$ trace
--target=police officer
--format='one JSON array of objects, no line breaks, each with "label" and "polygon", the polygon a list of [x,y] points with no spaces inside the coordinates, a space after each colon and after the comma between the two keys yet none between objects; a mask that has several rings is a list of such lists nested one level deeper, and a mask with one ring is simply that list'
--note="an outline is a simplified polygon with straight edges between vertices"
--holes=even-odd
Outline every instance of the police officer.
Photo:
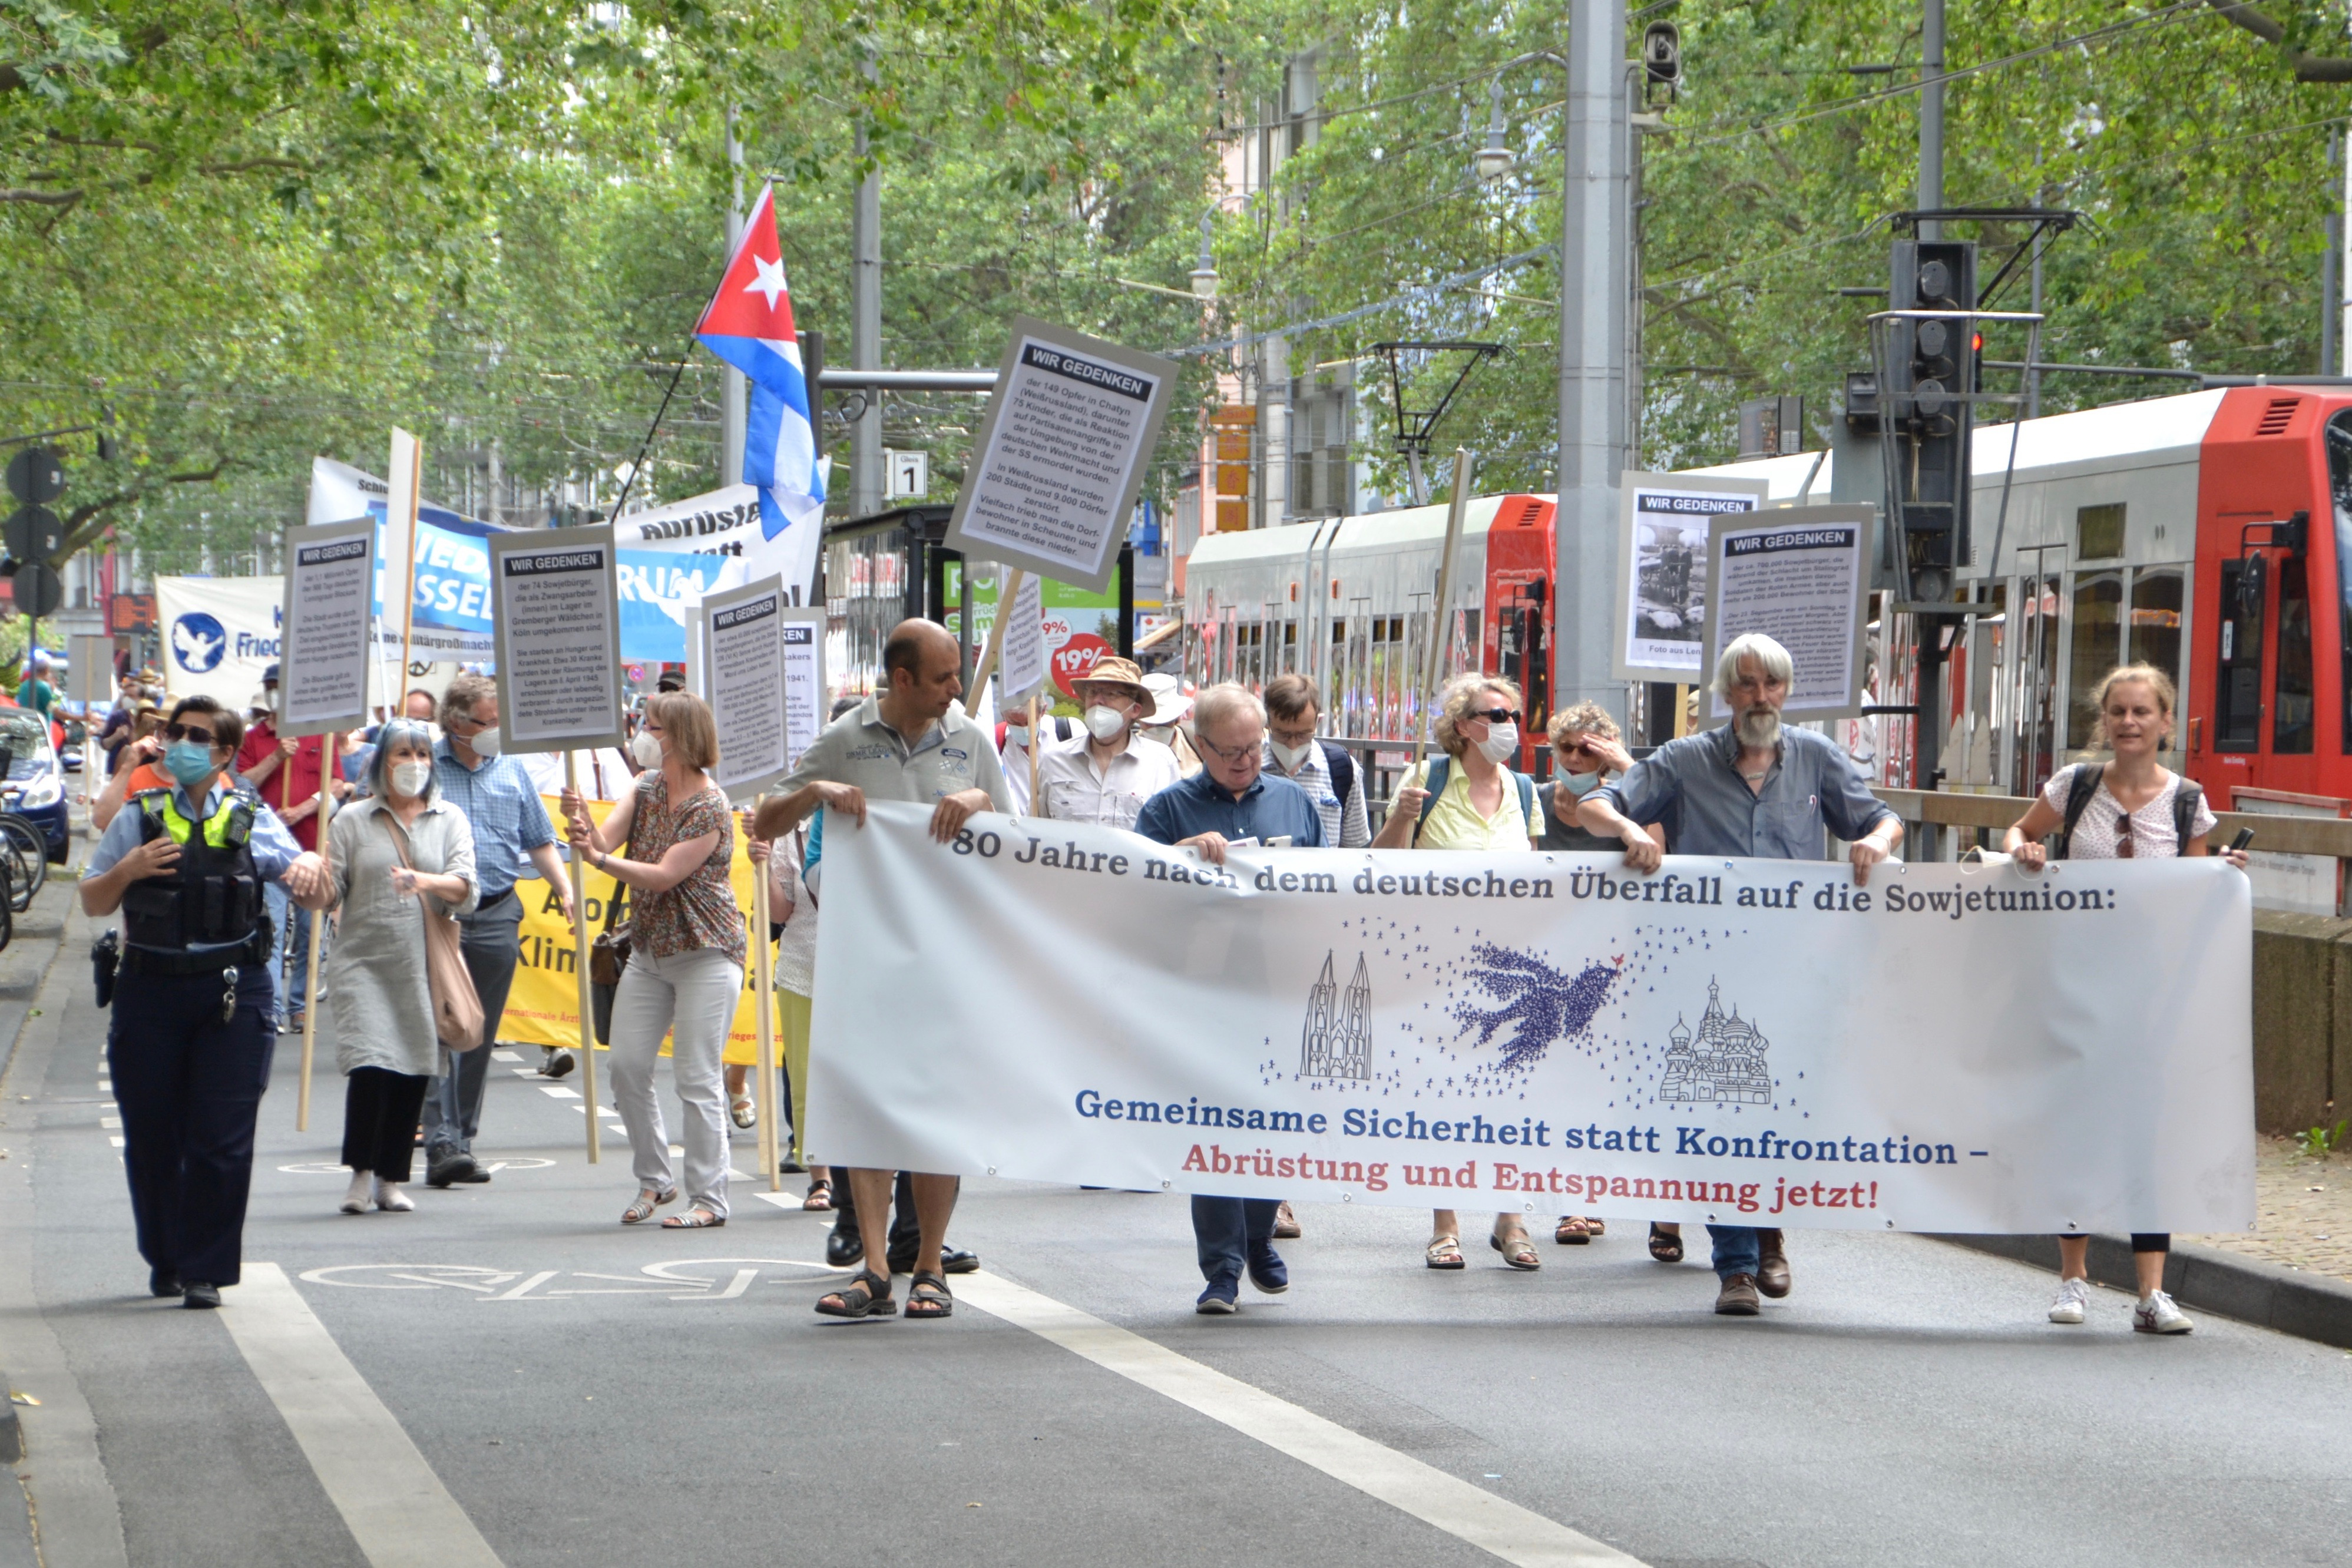
[{"label": "police officer", "polygon": [[90,857],[79,887],[84,911],[94,918],[122,911],[122,948],[108,1053],[124,1130],[124,1157],[141,1253],[151,1265],[150,1289],[157,1297],[180,1297],[186,1308],[217,1308],[220,1288],[237,1282],[258,1106],[274,1051],[271,942],[263,884],[279,881],[304,909],[323,909],[331,889],[319,856],[302,852],[282,823],[230,769],[243,734],[243,721],[208,697],[188,696],[173,706],[161,764],[174,787],[141,792],[112,821]]}]

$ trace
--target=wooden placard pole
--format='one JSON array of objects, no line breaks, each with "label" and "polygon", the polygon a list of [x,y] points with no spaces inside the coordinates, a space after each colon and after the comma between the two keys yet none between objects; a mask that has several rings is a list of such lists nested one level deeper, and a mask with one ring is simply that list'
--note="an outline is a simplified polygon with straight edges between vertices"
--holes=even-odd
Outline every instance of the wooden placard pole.
[{"label": "wooden placard pole", "polygon": [[399,508],[405,520],[406,558],[400,585],[404,605],[399,692],[387,694],[388,716],[401,716],[404,711],[404,700],[412,655],[415,573],[418,513],[421,493],[422,442],[404,431],[394,430],[394,449],[396,457],[404,436],[407,441],[409,460],[404,472],[396,461],[391,477],[395,489],[404,478],[408,481],[405,493],[394,493],[388,497],[389,504]]},{"label": "wooden placard pole", "polygon": [[[569,863],[572,887],[580,1065],[585,1115],[586,1160],[590,1164],[601,1163],[601,1132],[594,1050],[591,962],[592,946],[587,932],[587,900],[586,864],[582,844],[576,839],[569,842]],[[578,795],[577,752],[564,751],[565,785],[568,793]],[[620,884],[615,881],[613,897],[620,897]]]},{"label": "wooden placard pole", "polygon": [[1035,816],[1045,815],[1040,808],[1037,793],[1040,785],[1039,760],[1042,740],[1038,727],[1040,720],[1040,692],[1033,692],[1028,706],[1029,747],[1028,752],[1029,815]]},{"label": "wooden placard pole", "polygon": [[[782,1096],[776,1092],[777,1075],[772,946],[770,940],[772,859],[768,864],[754,863],[752,955],[754,963],[756,1068],[759,1088],[753,1100],[759,1114],[757,1146],[770,1193],[782,1190],[779,1144]],[[770,857],[781,852],[782,844],[771,842]],[[755,799],[755,809],[768,798],[764,792]]]},{"label": "wooden placard pole", "polygon": [[[982,661],[976,668],[965,706],[968,713],[975,710],[980,692],[983,692],[999,662],[1003,644],[1010,616],[1010,609],[1024,581],[1025,574],[1020,567],[1008,568],[1008,576],[997,601],[999,607]],[[967,560],[964,570],[969,571],[971,563]]]},{"label": "wooden placard pole", "polygon": [[[308,914],[311,923],[306,963],[307,976],[298,1098],[297,1131],[308,1131],[316,1032],[320,955],[328,911],[298,911]],[[329,836],[333,810],[333,796],[326,767],[341,768],[337,742],[341,737],[331,734],[323,739],[318,837],[320,857],[331,864],[331,847]],[[298,912],[289,909],[289,920]]]},{"label": "wooden placard pole", "polygon": [[[1415,728],[1412,764],[1418,769],[1425,759],[1435,703],[1445,681],[1443,643],[1451,642],[1445,636],[1451,617],[1450,604],[1456,550],[1465,524],[1475,459],[1467,447],[1456,450],[1452,494],[1437,578],[1436,594],[1426,647],[1426,666],[1420,720]],[[1417,822],[1408,846],[1419,836]]]}]

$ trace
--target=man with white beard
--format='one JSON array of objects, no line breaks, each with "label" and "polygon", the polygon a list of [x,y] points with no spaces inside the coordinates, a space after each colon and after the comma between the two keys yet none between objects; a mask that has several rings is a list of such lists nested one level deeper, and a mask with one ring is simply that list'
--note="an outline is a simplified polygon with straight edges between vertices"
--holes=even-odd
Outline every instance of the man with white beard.
[{"label": "man with white beard", "polygon": [[[1786,648],[1769,637],[1753,633],[1736,637],[1720,654],[1713,688],[1734,713],[1729,725],[1670,742],[1612,784],[1591,791],[1578,807],[1585,829],[1625,843],[1627,868],[1646,875],[1658,869],[1664,851],[1638,824],[1659,821],[1678,811],[1672,840],[1677,855],[1818,860],[1824,858],[1826,829],[1847,842],[1856,885],[1903,840],[1902,824],[1871,792],[1864,773],[1839,745],[1812,731],[1782,729],[1779,717],[1793,681],[1793,663]],[[1709,1225],[1714,1264],[1721,1283],[1716,1311],[1753,1317],[1760,1311],[1759,1295],[1784,1298],[1792,1285],[1780,1231]]]}]

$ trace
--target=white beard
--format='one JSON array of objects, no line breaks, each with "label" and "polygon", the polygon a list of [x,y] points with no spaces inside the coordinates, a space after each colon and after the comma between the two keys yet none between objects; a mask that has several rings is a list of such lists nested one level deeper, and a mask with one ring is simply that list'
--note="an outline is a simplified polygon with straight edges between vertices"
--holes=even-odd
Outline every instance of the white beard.
[{"label": "white beard", "polygon": [[1753,709],[1739,712],[1735,718],[1735,732],[1742,746],[1753,750],[1764,750],[1777,745],[1781,729],[1778,711],[1767,709]]}]

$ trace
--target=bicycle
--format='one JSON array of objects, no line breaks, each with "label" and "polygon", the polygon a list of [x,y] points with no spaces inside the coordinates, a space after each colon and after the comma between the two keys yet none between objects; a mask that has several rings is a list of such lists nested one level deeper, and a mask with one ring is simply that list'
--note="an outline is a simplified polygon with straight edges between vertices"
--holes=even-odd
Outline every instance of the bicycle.
[{"label": "bicycle", "polygon": [[6,902],[11,910],[23,913],[45,882],[48,868],[47,837],[38,825],[18,813],[0,809],[0,860],[5,860],[7,874]]}]

